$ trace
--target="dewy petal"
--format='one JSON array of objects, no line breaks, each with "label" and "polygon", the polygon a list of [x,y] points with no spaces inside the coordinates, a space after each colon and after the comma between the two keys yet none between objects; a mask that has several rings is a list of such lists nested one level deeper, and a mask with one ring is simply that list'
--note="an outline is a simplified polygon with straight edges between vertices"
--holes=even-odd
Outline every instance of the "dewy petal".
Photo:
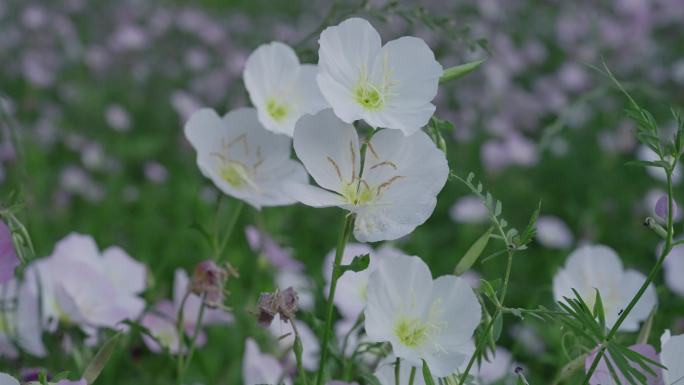
[{"label": "dewy petal", "polygon": [[433,283],[431,300],[433,316],[437,318],[433,322],[442,326],[431,337],[434,342],[434,350],[430,351],[425,359],[434,375],[439,377],[443,377],[455,372],[463,362],[467,360],[472,350],[472,336],[481,319],[481,307],[472,289],[464,279],[454,276],[443,276],[436,279]]},{"label": "dewy petal", "polygon": [[372,126],[399,129],[406,135],[411,135],[427,124],[435,110],[435,106],[431,102],[437,94],[439,79],[443,72],[442,66],[435,60],[433,52],[422,39],[414,37],[401,37],[386,44],[379,52],[374,62],[371,78],[374,84],[386,84],[387,90],[384,97],[384,107],[376,111],[364,111],[364,119]]},{"label": "dewy petal", "polygon": [[186,124],[185,129],[186,136],[197,152],[197,163],[203,175],[212,180],[217,187],[227,194],[245,201],[257,209],[263,206],[275,206],[294,203],[282,190],[282,183],[292,180],[306,182],[305,174],[298,163],[289,159],[291,150],[290,139],[285,136],[274,134],[264,129],[258,121],[256,110],[249,108],[241,108],[229,112],[224,118],[220,118],[213,110],[203,109],[194,113]]},{"label": "dewy petal", "polygon": [[132,295],[140,294],[146,289],[146,278],[147,272],[145,266],[131,257],[120,247],[114,246],[106,249],[102,254],[102,261],[105,272],[117,287],[122,291],[127,292]]},{"label": "dewy petal", "polygon": [[380,130],[371,140],[366,155],[363,176],[364,181],[374,189],[377,199],[353,209],[357,214],[354,232],[356,239],[363,242],[371,242],[396,239],[408,234],[428,219],[432,213],[436,204],[436,196],[446,182],[449,172],[448,164],[443,152],[439,150],[425,133],[418,132],[410,136],[405,136],[397,130]]},{"label": "dewy petal", "polygon": [[358,177],[360,170],[359,139],[353,126],[345,123],[336,117],[332,110],[328,109],[311,116],[304,116],[299,120],[295,129],[294,140],[294,150],[308,172],[321,187],[332,191],[341,192],[343,186],[352,182]]},{"label": "dewy petal", "polygon": [[381,47],[381,40],[379,34],[368,21],[358,18],[350,18],[335,26],[326,28],[321,34],[319,40],[319,73],[317,81],[322,94],[335,111],[335,114],[349,124],[360,117],[361,108],[353,99],[353,89],[357,84],[363,74],[369,75],[376,55]]},{"label": "dewy petal", "polygon": [[405,356],[411,351],[403,346],[395,335],[394,330],[397,320],[402,317],[409,319],[421,319],[431,304],[430,298],[433,284],[431,273],[427,265],[419,257],[411,256],[385,257],[379,264],[369,279],[367,302],[365,313],[365,327],[369,340],[376,342],[392,342],[394,353],[403,358],[418,358]]}]

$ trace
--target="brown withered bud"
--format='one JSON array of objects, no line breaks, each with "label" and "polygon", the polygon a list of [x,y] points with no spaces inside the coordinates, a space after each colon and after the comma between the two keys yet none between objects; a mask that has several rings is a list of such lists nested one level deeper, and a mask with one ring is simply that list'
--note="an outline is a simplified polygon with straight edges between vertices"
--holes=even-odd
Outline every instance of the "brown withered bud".
[{"label": "brown withered bud", "polygon": [[192,293],[204,298],[205,305],[211,308],[216,308],[222,306],[225,298],[225,294],[224,287],[229,277],[234,276],[238,276],[236,270],[229,265],[220,266],[211,260],[205,260],[197,265],[194,271],[191,281],[189,285],[189,289]]},{"label": "brown withered bud", "polygon": [[269,327],[276,314],[279,314],[282,320],[290,321],[293,320],[298,309],[298,295],[292,286],[282,291],[277,290],[272,293],[261,293],[258,303],[258,314],[257,316],[259,324],[265,327]]}]

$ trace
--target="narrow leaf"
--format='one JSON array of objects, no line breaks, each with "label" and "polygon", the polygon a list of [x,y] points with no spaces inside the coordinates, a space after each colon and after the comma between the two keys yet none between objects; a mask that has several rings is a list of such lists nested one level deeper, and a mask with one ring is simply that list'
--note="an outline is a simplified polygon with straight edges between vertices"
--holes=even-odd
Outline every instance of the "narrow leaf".
[{"label": "narrow leaf", "polygon": [[423,365],[422,369],[425,385],[435,385],[434,380],[434,379],[428,366],[424,359],[423,361]]},{"label": "narrow leaf", "polygon": [[454,275],[461,275],[470,269],[475,263],[481,255],[488,243],[493,229],[491,226],[484,234],[473,243],[459,262],[456,267],[454,271]]},{"label": "narrow leaf", "polygon": [[117,333],[104,343],[104,344],[89,363],[84,372],[82,377],[89,385],[95,382],[110,359],[116,348],[119,340],[121,337],[121,333]]},{"label": "narrow leaf", "polygon": [[486,60],[479,60],[463,64],[445,69],[439,81],[440,85],[448,82],[462,77],[474,71],[480,67]]}]

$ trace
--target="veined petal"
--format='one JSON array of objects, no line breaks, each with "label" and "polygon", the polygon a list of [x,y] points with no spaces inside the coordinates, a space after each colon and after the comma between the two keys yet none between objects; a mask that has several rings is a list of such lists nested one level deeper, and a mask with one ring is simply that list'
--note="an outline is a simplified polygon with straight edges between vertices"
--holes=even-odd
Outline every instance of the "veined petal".
[{"label": "veined petal", "polygon": [[331,191],[341,192],[344,186],[349,184],[358,177],[360,169],[359,140],[356,131],[352,125],[344,123],[336,117],[332,111],[328,109],[311,116],[304,116],[299,120],[295,129],[294,140],[294,148],[297,155],[309,173],[320,186]]},{"label": "veined petal", "polygon": [[284,188],[287,195],[293,199],[308,206],[317,207],[330,207],[343,205],[344,201],[343,198],[339,195],[312,185],[304,183],[290,182],[284,185]]},{"label": "veined petal", "polygon": [[293,49],[287,45],[280,42],[273,42],[259,46],[249,57],[245,64],[243,75],[245,86],[250,96],[252,103],[260,109],[268,102],[269,98],[281,96],[290,92],[297,78],[300,65],[299,59]]},{"label": "veined petal", "polygon": [[249,108],[241,108],[229,112],[224,118],[220,118],[213,110],[203,109],[192,115],[185,127],[185,134],[197,152],[197,163],[203,175],[213,181],[215,185],[225,193],[248,203],[258,209],[262,206],[273,206],[294,203],[287,198],[282,189],[282,183],[288,180],[303,180],[303,175],[298,165],[289,159],[291,150],[289,137],[275,134],[264,129],[258,121],[256,110]]},{"label": "veined petal", "polygon": [[419,257],[408,256],[385,257],[372,274],[369,280],[367,299],[367,305],[365,311],[365,328],[370,341],[391,341],[396,355],[402,356],[401,352],[406,349],[395,334],[395,329],[398,321],[404,320],[408,322],[415,320],[422,319],[431,303],[430,299],[433,284],[431,273],[427,265]]}]

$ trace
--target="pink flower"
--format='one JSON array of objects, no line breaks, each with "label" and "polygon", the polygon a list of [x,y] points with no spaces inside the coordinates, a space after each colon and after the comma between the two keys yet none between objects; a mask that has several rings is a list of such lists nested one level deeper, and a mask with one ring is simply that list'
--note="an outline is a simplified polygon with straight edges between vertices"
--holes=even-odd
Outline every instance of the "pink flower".
[{"label": "pink flower", "polygon": [[12,234],[8,226],[4,221],[0,220],[0,284],[4,284],[13,278],[15,270],[19,265],[20,261],[18,257],[13,243]]}]

